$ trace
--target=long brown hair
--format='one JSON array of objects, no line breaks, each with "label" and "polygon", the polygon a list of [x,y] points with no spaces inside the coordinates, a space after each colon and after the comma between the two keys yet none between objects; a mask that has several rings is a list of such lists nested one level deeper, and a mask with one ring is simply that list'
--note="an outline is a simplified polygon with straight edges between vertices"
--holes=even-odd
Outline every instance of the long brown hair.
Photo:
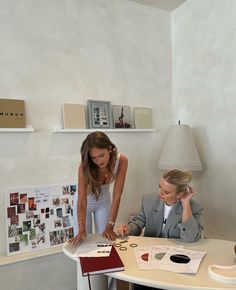
[{"label": "long brown hair", "polygon": [[88,192],[90,192],[98,199],[101,193],[101,181],[99,181],[99,175],[98,166],[93,162],[89,153],[94,148],[102,149],[106,149],[109,151],[110,155],[109,161],[107,165],[108,173],[113,176],[113,170],[114,166],[117,156],[117,147],[111,141],[108,136],[104,133],[100,131],[95,131],[97,132],[90,133],[83,142],[80,151],[81,154],[82,168],[84,174],[88,185]]}]

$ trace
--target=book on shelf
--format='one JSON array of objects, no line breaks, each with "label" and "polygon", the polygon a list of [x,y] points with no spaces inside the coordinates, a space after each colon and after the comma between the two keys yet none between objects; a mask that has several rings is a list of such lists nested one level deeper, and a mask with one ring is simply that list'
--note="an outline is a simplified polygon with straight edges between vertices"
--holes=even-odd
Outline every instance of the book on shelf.
[{"label": "book on shelf", "polygon": [[114,128],[132,128],[132,123],[131,110],[131,106],[114,105],[112,106],[113,116],[113,124]]},{"label": "book on shelf", "polygon": [[0,128],[25,128],[25,104],[24,100],[12,99],[0,99]]},{"label": "book on shelf", "polygon": [[63,125],[64,129],[85,129],[86,127],[85,107],[84,105],[78,104],[64,103],[63,106]]},{"label": "book on shelf", "polygon": [[134,124],[136,129],[152,129],[153,127],[152,113],[152,109],[147,107],[134,107],[133,110]]},{"label": "book on shelf", "polygon": [[83,277],[84,276],[93,275],[111,272],[123,271],[124,269],[124,265],[121,259],[114,246],[112,246],[111,251],[109,256],[97,257],[79,257],[80,261],[81,269]]}]

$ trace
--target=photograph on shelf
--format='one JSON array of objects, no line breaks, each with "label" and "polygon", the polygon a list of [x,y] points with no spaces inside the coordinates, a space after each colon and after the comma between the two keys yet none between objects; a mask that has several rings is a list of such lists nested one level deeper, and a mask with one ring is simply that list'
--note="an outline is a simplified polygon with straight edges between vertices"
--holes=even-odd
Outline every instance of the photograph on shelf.
[{"label": "photograph on shelf", "polygon": [[112,128],[112,120],[111,105],[110,101],[104,101],[88,100],[87,102],[88,118],[88,122],[89,128],[102,129]]},{"label": "photograph on shelf", "polygon": [[136,129],[153,129],[153,122],[152,113],[152,109],[148,107],[134,107],[133,109],[133,113],[134,125]]},{"label": "photograph on shelf", "polygon": [[118,105],[114,105],[112,106],[113,116],[113,124],[114,128],[132,128],[132,121],[131,110],[131,106],[124,106]]},{"label": "photograph on shelf", "polygon": [[85,105],[78,104],[64,103],[63,106],[63,128],[66,129],[85,129],[86,127]]},{"label": "photograph on shelf", "polygon": [[15,188],[10,188],[6,190],[6,221],[7,243],[7,255],[14,255],[46,248],[57,245],[62,244],[74,236],[73,229],[73,197],[76,192],[76,184],[55,184],[57,185],[43,186],[31,186]]}]

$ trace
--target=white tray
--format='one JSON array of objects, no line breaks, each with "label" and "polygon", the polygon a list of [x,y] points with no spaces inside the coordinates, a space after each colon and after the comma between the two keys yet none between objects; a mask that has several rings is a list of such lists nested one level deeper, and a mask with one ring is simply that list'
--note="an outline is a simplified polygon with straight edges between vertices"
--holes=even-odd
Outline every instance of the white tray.
[{"label": "white tray", "polygon": [[211,265],[208,268],[208,273],[210,277],[221,282],[231,284],[236,284],[236,265],[229,266]]}]

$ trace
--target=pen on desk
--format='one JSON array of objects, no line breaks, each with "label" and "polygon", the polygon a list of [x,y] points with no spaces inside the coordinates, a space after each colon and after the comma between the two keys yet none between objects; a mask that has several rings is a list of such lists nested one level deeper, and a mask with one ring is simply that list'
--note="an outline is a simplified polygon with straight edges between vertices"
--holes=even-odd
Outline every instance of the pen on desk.
[{"label": "pen on desk", "polygon": [[119,242],[122,243],[120,244],[128,242],[128,240],[124,240]]}]

